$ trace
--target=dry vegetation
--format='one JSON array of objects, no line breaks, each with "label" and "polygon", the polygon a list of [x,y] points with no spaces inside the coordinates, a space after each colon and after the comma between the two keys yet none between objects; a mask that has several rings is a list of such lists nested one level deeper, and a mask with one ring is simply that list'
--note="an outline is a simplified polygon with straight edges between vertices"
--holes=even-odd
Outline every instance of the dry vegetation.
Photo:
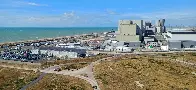
[{"label": "dry vegetation", "polygon": [[41,80],[37,83],[31,87],[30,87],[26,90],[92,90],[92,88],[90,84],[89,84],[85,81],[78,78],[67,76],[52,74],[46,74],[48,75],[44,76],[42,80]]},{"label": "dry vegetation", "polygon": [[58,60],[52,61],[42,62],[41,67],[42,69],[47,68],[51,66],[63,64],[74,63],[86,63],[93,62],[102,58],[104,58],[108,56],[106,55],[96,55],[98,56],[91,57],[81,58],[77,58],[73,60]]},{"label": "dry vegetation", "polygon": [[16,69],[6,68],[0,67],[0,90],[18,90],[20,89],[25,85],[36,79],[39,75],[41,73],[37,73],[33,71],[22,70]]},{"label": "dry vegetation", "polygon": [[41,64],[35,63],[27,63],[29,64],[20,62],[16,62],[12,61],[14,62],[9,62],[5,61],[4,63],[4,61],[0,61],[0,65],[3,65],[10,66],[23,68],[34,69],[39,69],[41,66]]},{"label": "dry vegetation", "polygon": [[76,63],[74,64],[68,64],[60,65],[60,66],[62,70],[66,70],[69,69],[67,70],[74,69],[79,69],[83,68],[89,64],[87,63]]},{"label": "dry vegetation", "polygon": [[4,49],[0,47],[0,52],[4,50]]},{"label": "dry vegetation", "polygon": [[189,52],[186,52],[182,53],[176,53],[168,55],[165,55],[171,57],[173,59],[184,60],[182,61],[192,62],[196,63],[196,53],[195,52],[191,52],[187,53]]},{"label": "dry vegetation", "polygon": [[[184,58],[184,60],[190,61],[194,61],[196,57],[194,53],[175,53],[173,54],[167,54],[137,55],[132,55],[124,57],[120,57],[112,59],[114,61],[112,62],[103,62],[95,66],[95,75],[101,88],[101,90],[195,90],[196,88],[196,68],[191,66],[183,65],[179,63],[172,61],[172,59],[180,58]],[[189,58],[191,59],[186,59]]]}]

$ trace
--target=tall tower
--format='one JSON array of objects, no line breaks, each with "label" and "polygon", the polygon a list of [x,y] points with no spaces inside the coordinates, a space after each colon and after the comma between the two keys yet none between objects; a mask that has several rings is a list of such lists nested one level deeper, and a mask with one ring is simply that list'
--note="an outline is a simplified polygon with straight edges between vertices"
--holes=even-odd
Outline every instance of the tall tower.
[{"label": "tall tower", "polygon": [[156,29],[156,33],[160,33],[161,34],[166,32],[165,21],[165,19],[161,19],[159,20],[158,20]]},{"label": "tall tower", "polygon": [[165,19],[161,19],[160,22],[160,23],[162,27],[165,26]]}]

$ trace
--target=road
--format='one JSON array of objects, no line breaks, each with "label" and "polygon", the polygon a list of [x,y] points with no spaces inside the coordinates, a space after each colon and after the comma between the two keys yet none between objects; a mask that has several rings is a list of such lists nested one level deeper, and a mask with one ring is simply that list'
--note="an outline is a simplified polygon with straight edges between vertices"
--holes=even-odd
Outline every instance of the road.
[{"label": "road", "polygon": [[145,52],[135,51],[131,53],[124,53],[112,51],[113,52],[99,51],[87,51],[90,53],[94,53],[95,54],[99,53],[106,54],[111,54],[115,55],[118,54],[122,55],[129,54],[147,54],[160,53],[171,53],[184,52],[196,52],[196,51],[173,51],[163,52],[159,52],[145,51],[147,52],[143,51]]}]

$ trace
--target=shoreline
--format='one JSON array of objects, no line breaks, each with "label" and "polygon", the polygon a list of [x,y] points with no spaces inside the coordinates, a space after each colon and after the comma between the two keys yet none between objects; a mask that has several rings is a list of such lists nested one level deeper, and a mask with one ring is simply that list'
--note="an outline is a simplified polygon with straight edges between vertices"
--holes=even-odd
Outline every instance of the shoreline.
[{"label": "shoreline", "polygon": [[[46,38],[34,40],[30,40],[20,41],[12,42],[8,42],[0,43],[0,47],[5,45],[9,46],[13,46],[11,45],[16,46],[16,44],[27,43],[37,43],[42,42],[53,41],[57,40],[66,39],[71,37],[75,37],[73,36],[66,36],[62,37],[50,38]],[[81,34],[80,36],[82,36]]]},{"label": "shoreline", "polygon": [[[65,36],[50,38],[45,38],[34,40],[26,40],[22,41],[10,42],[4,42],[0,43],[0,47],[5,45],[8,46],[16,46],[17,44],[26,43],[38,43],[43,42],[54,41],[63,40],[61,39],[65,40],[71,38],[77,38],[78,37],[91,35],[94,33],[97,33],[95,32],[94,32],[90,34],[73,35],[71,36]],[[98,33],[102,33],[104,32],[100,32]],[[107,30],[106,32],[108,32]]]},{"label": "shoreline", "polygon": [[79,34],[77,35],[86,34],[97,33],[108,32],[112,30],[117,30],[117,27],[52,27],[54,28],[46,27],[17,27],[0,27],[1,32],[0,36],[0,45],[4,44],[15,43],[15,42],[17,43],[30,41],[30,42],[39,40],[39,39],[43,40],[44,39],[48,39],[55,38],[55,39],[59,37],[73,36]]}]

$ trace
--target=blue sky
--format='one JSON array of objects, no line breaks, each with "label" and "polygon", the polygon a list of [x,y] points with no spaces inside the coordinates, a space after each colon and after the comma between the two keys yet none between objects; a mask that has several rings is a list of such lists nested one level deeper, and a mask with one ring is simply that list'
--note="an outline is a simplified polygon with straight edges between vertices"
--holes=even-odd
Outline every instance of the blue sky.
[{"label": "blue sky", "polygon": [[131,20],[142,19],[146,21],[151,21],[153,22],[161,18],[166,18],[166,25],[173,25],[173,26],[182,24],[186,26],[192,25],[190,26],[196,25],[196,0],[1,0],[0,7],[0,26],[27,27],[100,27],[98,26],[104,27],[113,26],[117,27],[118,20],[123,19],[129,19]]}]

